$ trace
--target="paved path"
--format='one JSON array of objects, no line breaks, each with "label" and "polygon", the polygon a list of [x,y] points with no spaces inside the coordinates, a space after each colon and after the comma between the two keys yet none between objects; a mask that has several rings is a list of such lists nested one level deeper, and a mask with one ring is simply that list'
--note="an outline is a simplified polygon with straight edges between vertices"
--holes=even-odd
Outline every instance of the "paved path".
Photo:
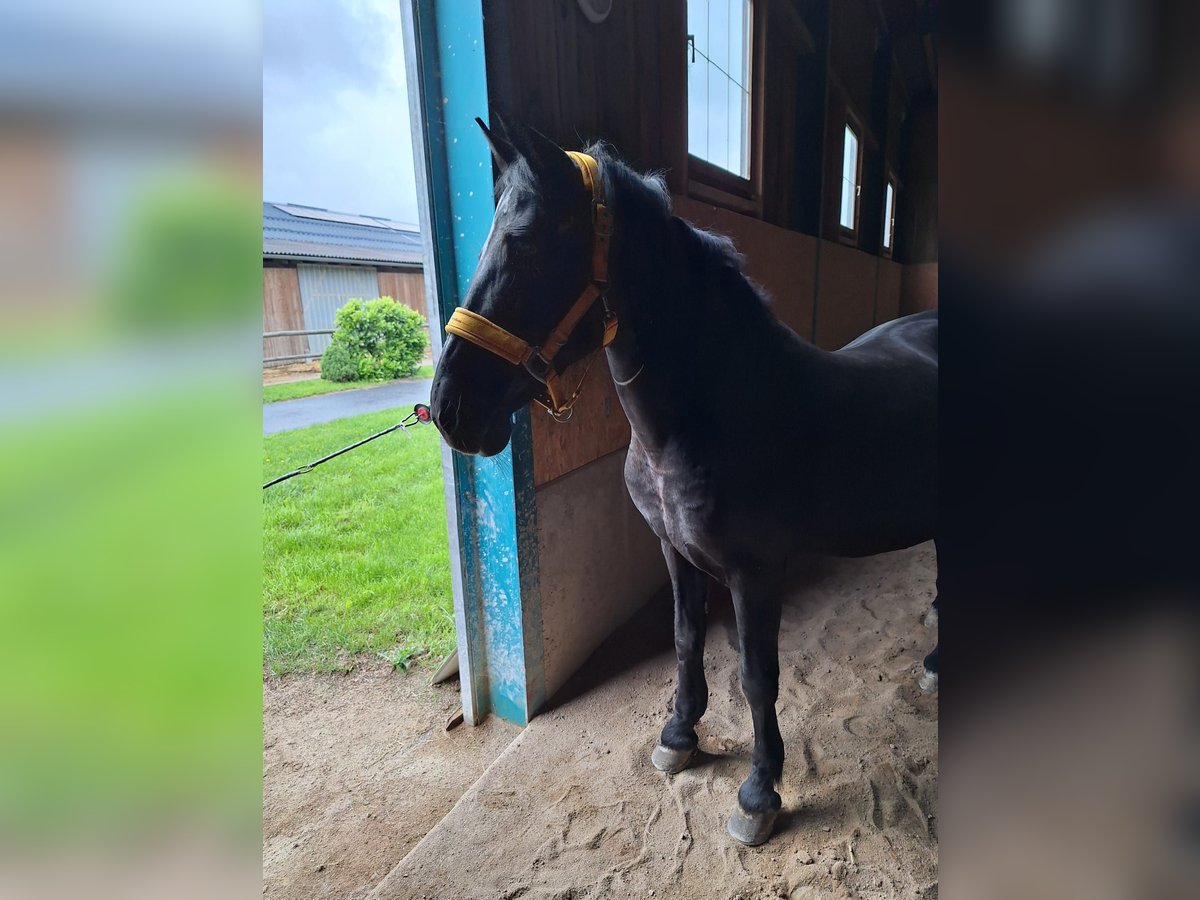
[{"label": "paved path", "polygon": [[263,408],[263,434],[271,434],[377,411],[404,408],[407,413],[415,403],[428,403],[432,379],[407,381],[265,404]]}]

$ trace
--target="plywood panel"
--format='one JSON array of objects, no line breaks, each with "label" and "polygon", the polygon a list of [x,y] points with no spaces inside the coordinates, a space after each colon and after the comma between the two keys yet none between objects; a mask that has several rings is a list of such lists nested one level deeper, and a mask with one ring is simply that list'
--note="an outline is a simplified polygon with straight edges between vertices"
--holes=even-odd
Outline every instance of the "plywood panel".
[{"label": "plywood panel", "polygon": [[816,267],[816,238],[772,225],[750,217],[684,197],[677,197],[673,199],[676,213],[699,227],[730,236],[745,259],[745,273],[765,289],[770,297],[773,310],[778,318],[804,338],[811,339],[813,290]]},{"label": "plywood panel", "polygon": [[901,286],[900,313],[906,315],[929,309],[938,308],[938,262],[904,265]]},{"label": "plywood panel", "polygon": [[901,284],[903,268],[899,263],[889,259],[879,259],[878,282],[876,292],[874,324],[878,324],[899,317]]},{"label": "plywood panel", "polygon": [[[305,329],[297,272],[294,267],[280,268],[268,267],[263,269],[263,332],[297,330]],[[307,337],[302,336],[264,339],[264,358],[298,355],[308,352],[309,348]]]},{"label": "plywood panel", "polygon": [[[630,437],[630,427],[617,397],[607,365],[607,355],[597,357],[587,377],[583,392],[577,402],[571,419],[566,422],[557,422],[540,406],[534,405],[531,412],[534,453],[534,483],[540,486],[614,451],[627,447]],[[574,384],[580,365],[565,374],[566,384]]]},{"label": "plywood panel", "polygon": [[428,316],[424,294],[424,277],[422,272],[409,272],[377,271],[378,296],[390,296],[394,300],[415,310],[423,316]]},{"label": "plywood panel", "polygon": [[856,249],[825,240],[821,245],[815,343],[824,349],[836,350],[871,328],[874,321],[875,287],[878,259]]}]

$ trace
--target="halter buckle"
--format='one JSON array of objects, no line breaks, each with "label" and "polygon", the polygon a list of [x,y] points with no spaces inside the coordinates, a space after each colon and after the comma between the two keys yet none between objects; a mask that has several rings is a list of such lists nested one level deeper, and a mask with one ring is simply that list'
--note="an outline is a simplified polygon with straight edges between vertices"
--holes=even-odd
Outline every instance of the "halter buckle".
[{"label": "halter buckle", "polygon": [[552,362],[544,357],[539,349],[533,349],[533,351],[528,359],[523,364],[526,369],[535,379],[544,384],[553,372],[553,367]]}]

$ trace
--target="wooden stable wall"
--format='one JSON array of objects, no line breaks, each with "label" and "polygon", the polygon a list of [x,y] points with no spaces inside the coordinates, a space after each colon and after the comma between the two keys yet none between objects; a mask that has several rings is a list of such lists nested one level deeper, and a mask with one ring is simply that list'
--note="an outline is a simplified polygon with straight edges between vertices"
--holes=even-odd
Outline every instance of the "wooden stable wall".
[{"label": "wooden stable wall", "polygon": [[667,178],[673,189],[679,187],[686,150],[681,110],[686,107],[686,74],[683,50],[686,39],[685,4],[681,2],[615,2],[608,18],[599,25],[590,24],[574,0],[484,0],[489,93],[494,105],[525,123],[535,126],[566,148],[577,148],[587,141],[602,138],[613,144],[633,166],[642,169],[668,169]]},{"label": "wooden stable wall", "polygon": [[423,316],[427,316],[428,312],[425,305],[424,286],[424,277],[421,270],[377,269],[378,297],[390,296],[394,300],[415,310]]},{"label": "wooden stable wall", "polygon": [[[907,266],[835,242],[822,240],[685,197],[674,197],[673,202],[676,213],[693,224],[731,236],[739,250],[746,255],[746,273],[767,292],[775,315],[801,336],[828,350],[839,348],[873,326],[901,315],[902,283],[909,269],[923,269],[913,278],[911,289],[915,295],[925,296],[930,291],[928,266]],[[936,307],[936,262],[933,266],[933,301],[918,308]]]},{"label": "wooden stable wall", "polygon": [[[263,267],[264,284],[263,293],[263,332],[305,330],[297,273],[295,266],[287,267]],[[308,352],[307,338],[303,336],[264,339],[264,357],[274,357],[299,355]]]},{"label": "wooden stable wall", "polygon": [[938,262],[905,265],[901,284],[900,315],[907,315],[938,307]]}]

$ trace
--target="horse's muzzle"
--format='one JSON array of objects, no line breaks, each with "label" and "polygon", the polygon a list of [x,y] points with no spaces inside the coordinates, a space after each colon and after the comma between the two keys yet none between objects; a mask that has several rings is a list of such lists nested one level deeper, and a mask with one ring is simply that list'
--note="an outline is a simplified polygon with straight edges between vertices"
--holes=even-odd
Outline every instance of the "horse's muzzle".
[{"label": "horse's muzzle", "polygon": [[511,436],[511,418],[501,410],[494,410],[489,416],[477,416],[468,411],[463,411],[466,400],[461,393],[437,389],[439,385],[435,383],[430,406],[434,423],[449,446],[461,453],[472,455],[493,456],[501,452],[507,445]]}]

